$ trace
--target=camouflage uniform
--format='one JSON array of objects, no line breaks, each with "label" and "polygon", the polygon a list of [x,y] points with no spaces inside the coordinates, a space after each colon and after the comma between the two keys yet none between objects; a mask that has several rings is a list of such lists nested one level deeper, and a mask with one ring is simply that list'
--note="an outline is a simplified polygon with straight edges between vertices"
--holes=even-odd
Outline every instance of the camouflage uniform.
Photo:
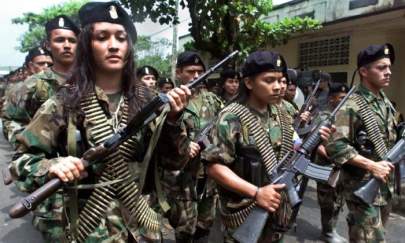
[{"label": "camouflage uniform", "polygon": [[[342,210],[344,204],[343,189],[343,183],[338,183],[335,188],[325,183],[317,182],[317,195],[319,206],[320,206],[321,216],[322,229],[324,233],[331,232],[336,228],[337,223],[339,214]],[[333,107],[329,107],[326,111],[320,112],[315,120],[315,124],[327,119]],[[328,159],[316,154],[315,163],[324,166],[330,166],[334,163]]]},{"label": "camouflage uniform", "polygon": [[[254,179],[247,171],[246,167],[249,167],[248,162],[242,162],[241,153],[238,148],[253,148],[257,152],[257,148],[253,138],[249,132],[247,124],[242,124],[237,115],[228,111],[221,112],[217,121],[210,134],[210,140],[211,144],[202,153],[201,158],[208,163],[219,163],[225,165],[231,169],[242,178],[252,183]],[[251,113],[260,120],[260,125],[267,131],[272,147],[278,159],[283,156],[280,155],[281,146],[283,143],[281,125],[275,106],[270,106],[267,114],[262,114],[248,107]],[[234,213],[249,207],[253,201],[251,198],[243,197],[218,185],[219,197],[219,203],[222,216]],[[282,233],[275,233],[271,226],[273,221],[269,220],[261,238],[261,242],[277,242],[282,240]],[[226,242],[234,242],[231,236],[235,228],[227,227],[226,238]],[[280,208],[289,207],[285,200],[280,204]],[[261,172],[263,182],[265,182],[265,172],[263,168]],[[227,224],[224,220],[225,226]],[[264,183],[258,183],[263,185]]]},{"label": "camouflage uniform", "polygon": [[290,116],[294,119],[295,119],[295,118],[298,114],[299,110],[291,103],[284,99],[282,99],[281,105],[282,105]]},{"label": "camouflage uniform", "polygon": [[[192,238],[197,229],[207,232],[213,223],[216,208],[215,183],[207,177],[205,169],[201,164],[199,156],[189,161],[182,171],[164,171],[162,178],[163,187],[168,199],[171,209],[169,212],[169,219],[171,224],[176,228],[176,239],[186,241]],[[183,121],[185,125],[184,139],[181,146],[183,154],[187,154],[187,150],[191,141],[196,142],[195,140],[204,127],[215,119],[219,111],[222,107],[222,103],[218,97],[211,92],[201,89],[196,92],[185,110]],[[197,182],[200,182],[200,186],[202,191],[197,191]]]},{"label": "camouflage uniform", "polygon": [[[384,237],[384,226],[389,216],[392,196],[393,182],[392,177],[387,183],[382,185],[380,189],[380,193],[376,198],[373,205],[367,205],[354,196],[353,192],[361,186],[372,175],[364,170],[345,163],[349,160],[359,154],[375,161],[381,160],[376,153],[368,137],[366,144],[360,145],[357,139],[360,131],[365,131],[364,123],[359,116],[359,108],[352,96],[338,112],[335,125],[337,129],[327,147],[327,151],[332,161],[343,168],[342,184],[344,185],[344,195],[349,210],[349,214],[347,219],[349,226],[349,236],[351,242],[385,242]],[[380,91],[380,96],[375,95],[361,84],[356,92],[365,99],[372,111],[380,129],[380,132],[388,149],[392,147],[397,139],[395,114],[391,108],[389,101],[384,92]]]},{"label": "camouflage uniform", "polygon": [[32,118],[41,105],[43,103],[50,97],[55,94],[58,88],[66,82],[66,78],[55,72],[51,69],[46,69],[46,70],[28,77],[23,83],[16,85],[9,96],[3,109],[3,119],[8,139],[13,146],[15,146],[15,136],[22,131]]},{"label": "camouflage uniform", "polygon": [[[18,150],[19,157],[13,161],[10,171],[19,180],[17,184],[20,190],[31,192],[46,182],[48,170],[52,164],[56,163],[58,155],[67,156],[67,119],[65,115],[67,111],[61,95],[53,96],[43,104],[27,127],[17,138],[21,145]],[[88,237],[86,242],[126,242],[132,237],[138,242],[144,240],[156,242],[162,240],[162,235],[139,226],[136,222],[128,223],[129,214],[123,206],[121,201],[114,197],[105,213],[105,217],[100,219],[101,223]],[[47,234],[55,237],[48,237],[50,242],[66,242],[67,220],[62,213],[65,205],[57,193],[57,198],[50,198],[39,206],[34,214],[36,218],[48,227],[56,220],[64,223],[63,227],[55,227],[45,228]],[[131,170],[131,175],[138,179],[141,172],[138,165],[142,160],[153,132],[147,128],[142,130],[131,138],[135,149],[128,152],[119,150],[122,157]],[[162,134],[155,151],[168,157],[178,157],[177,150],[174,146],[181,130],[179,126],[181,120],[174,124],[164,123]],[[99,143],[91,129],[95,126],[93,121],[84,115],[81,107],[79,111],[75,110],[70,113],[77,129],[79,129],[86,139],[83,143],[84,150]],[[96,183],[104,169],[103,163],[98,163],[86,168],[89,175],[85,180],[89,184]],[[96,87],[95,96],[101,109],[108,114],[108,106],[113,105],[110,98],[100,89]],[[80,212],[93,190],[80,190],[78,199]],[[116,106],[121,105],[117,117],[124,124],[124,116],[130,116],[126,110],[126,102],[117,102]],[[163,219],[162,223],[163,229],[171,230],[167,220]],[[149,194],[153,196],[154,189],[150,189]],[[147,179],[144,185],[151,185]]]}]

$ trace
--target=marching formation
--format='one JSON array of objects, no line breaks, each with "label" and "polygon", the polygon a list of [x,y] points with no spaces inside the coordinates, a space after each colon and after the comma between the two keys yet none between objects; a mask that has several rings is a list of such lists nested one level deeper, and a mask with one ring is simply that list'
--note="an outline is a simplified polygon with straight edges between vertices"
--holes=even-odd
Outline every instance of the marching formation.
[{"label": "marching formation", "polygon": [[[326,72],[313,71],[311,83],[304,85],[299,80],[301,72],[288,67],[287,62],[280,53],[264,50],[249,53],[239,68],[232,60],[239,52],[231,53],[212,68],[207,67],[199,53],[187,50],[177,56],[175,80],[159,76],[159,70],[151,66],[135,67],[134,48],[138,34],[127,12],[117,2],[88,2],[79,9],[80,28],[65,15],[57,16],[46,24],[46,46],[30,50],[23,68],[7,76],[8,85],[1,100],[3,133],[16,151],[3,176],[5,184],[12,184],[28,195],[10,209],[10,217],[17,218],[32,212],[34,227],[43,234],[43,242],[207,242],[215,220],[220,219],[225,242],[283,242],[283,234],[294,226],[309,179],[316,181],[322,228],[322,240],[326,242],[385,242],[385,228],[392,205],[395,166],[405,155],[405,135],[402,117],[382,90],[390,85],[391,67],[395,61],[395,49],[391,44],[370,45],[358,53],[357,71],[360,81],[354,85],[337,82]],[[348,208],[348,239],[336,233],[336,221],[345,203]],[[220,72],[216,85],[208,85],[207,78],[215,72]],[[296,102],[299,94],[306,96],[303,105]]]}]

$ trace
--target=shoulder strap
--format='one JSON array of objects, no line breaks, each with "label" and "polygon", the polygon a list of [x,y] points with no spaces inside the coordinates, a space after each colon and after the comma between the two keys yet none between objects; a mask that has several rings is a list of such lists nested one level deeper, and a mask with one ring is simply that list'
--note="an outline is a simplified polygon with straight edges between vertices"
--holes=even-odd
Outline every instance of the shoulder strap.
[{"label": "shoulder strap", "polygon": [[293,150],[293,140],[294,130],[292,129],[291,124],[290,117],[285,109],[281,109],[280,107],[276,106],[278,116],[280,120],[280,123],[282,135],[282,143],[279,156],[278,155],[278,159],[280,159]]},{"label": "shoulder strap", "polygon": [[[364,99],[360,95],[356,94],[352,96],[355,102],[359,107],[360,108],[359,112],[361,119],[364,123],[368,137],[370,138],[370,140],[374,146],[376,153],[380,159],[384,158],[385,154],[389,151],[388,150],[381,135],[382,133],[379,127],[376,119],[375,116]],[[375,131],[379,131],[380,132],[375,132]]]},{"label": "shoulder strap", "polygon": [[226,111],[231,112],[238,116],[242,123],[247,125],[250,132],[252,133],[261,156],[267,173],[270,174],[274,170],[277,165],[277,159],[272,146],[269,138],[266,132],[260,124],[256,117],[252,115],[250,111],[244,106],[240,104],[236,103],[232,103],[223,110]]}]

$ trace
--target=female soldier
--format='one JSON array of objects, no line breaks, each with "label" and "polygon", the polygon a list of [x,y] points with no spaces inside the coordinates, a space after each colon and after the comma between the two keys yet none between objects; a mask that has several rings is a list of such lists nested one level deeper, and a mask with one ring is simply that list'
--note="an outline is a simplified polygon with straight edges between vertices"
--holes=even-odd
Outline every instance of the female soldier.
[{"label": "female soldier", "polygon": [[[216,125],[211,132],[211,144],[202,154],[202,158],[208,162],[208,174],[219,184],[220,210],[224,224],[227,229],[226,242],[235,242],[230,236],[235,229],[242,223],[255,204],[273,214],[261,236],[260,242],[274,242],[282,239],[282,233],[288,225],[288,206],[280,193],[284,185],[270,185],[266,182],[265,173],[269,173],[283,156],[293,148],[294,134],[291,124],[291,117],[276,105],[280,95],[280,81],[286,71],[286,65],[283,58],[279,54],[267,51],[258,51],[249,55],[243,67],[243,82],[238,101],[227,106],[219,115]],[[328,135],[329,129],[325,128],[321,130],[325,140]]]},{"label": "female soldier", "polygon": [[[77,193],[76,187],[71,187],[67,190],[69,199],[63,202],[68,216],[64,230],[66,234],[59,242],[76,240],[80,242],[100,242],[105,240],[117,242],[147,241],[151,240],[160,241],[163,235],[167,236],[165,221],[149,207],[146,198],[141,193],[153,194],[154,188],[146,181],[147,188],[142,188],[143,182],[138,178],[144,178],[147,168],[141,170],[142,164],[134,161],[142,161],[153,133],[150,129],[145,128],[132,137],[111,154],[105,157],[101,163],[94,164],[85,169],[80,152],[82,146],[86,149],[102,143],[121,127],[126,125],[149,100],[145,87],[134,78],[133,44],[136,40],[136,30],[128,15],[116,2],[89,2],[78,11],[83,30],[79,38],[76,61],[72,77],[67,81],[70,85],[43,104],[33,120],[24,131],[19,139],[22,144],[19,151],[23,155],[13,162],[12,170],[22,181],[29,192],[45,183],[49,177],[56,176],[65,182],[85,183],[76,179],[86,177],[86,182],[94,185],[81,186],[92,190],[81,190]],[[191,94],[188,88],[183,87],[174,89],[168,93],[171,110],[162,126],[162,135],[155,149],[168,156],[178,156],[174,143],[179,136],[181,111],[187,104],[187,99]],[[76,144],[77,130],[81,137],[80,147]]]}]

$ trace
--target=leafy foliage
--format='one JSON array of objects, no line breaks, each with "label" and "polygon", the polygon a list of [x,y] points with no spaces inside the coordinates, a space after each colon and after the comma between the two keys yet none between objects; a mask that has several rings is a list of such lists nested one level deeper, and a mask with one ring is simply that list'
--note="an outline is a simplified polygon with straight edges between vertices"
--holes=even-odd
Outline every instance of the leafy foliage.
[{"label": "leafy foliage", "polygon": [[23,34],[20,38],[20,44],[17,48],[20,52],[25,52],[34,47],[41,45],[46,37],[45,29],[44,27],[47,21],[59,15],[63,14],[71,18],[75,23],[79,24],[78,17],[78,11],[82,5],[89,0],[71,0],[62,4],[52,6],[43,10],[42,12],[37,14],[32,12],[24,13],[22,17],[18,17],[11,20],[13,24],[28,24],[28,31]]},{"label": "leafy foliage", "polygon": [[[269,23],[264,19],[272,9],[272,0],[207,0],[203,1],[197,0],[179,0],[180,4],[183,8],[188,7],[191,19],[191,24],[189,30],[194,41],[187,44],[186,48],[194,48],[203,51],[209,52],[213,57],[220,58],[234,50],[240,50],[244,56],[250,52],[257,49],[264,48],[270,44],[274,46],[285,44],[293,34],[305,31],[317,29],[321,27],[318,21],[308,18],[288,18],[276,23]],[[134,20],[142,23],[148,16],[153,22],[158,22],[162,24],[177,23],[178,21],[175,15],[175,0],[151,0],[147,1],[125,0],[120,1],[131,10]]]},{"label": "leafy foliage", "polygon": [[161,77],[170,77],[171,67],[171,55],[169,55],[168,51],[171,45],[170,41],[164,38],[156,40],[151,40],[151,38],[147,36],[139,36],[135,48],[136,52],[135,56],[137,67],[142,67],[140,66],[148,65],[152,66],[158,70]]}]

